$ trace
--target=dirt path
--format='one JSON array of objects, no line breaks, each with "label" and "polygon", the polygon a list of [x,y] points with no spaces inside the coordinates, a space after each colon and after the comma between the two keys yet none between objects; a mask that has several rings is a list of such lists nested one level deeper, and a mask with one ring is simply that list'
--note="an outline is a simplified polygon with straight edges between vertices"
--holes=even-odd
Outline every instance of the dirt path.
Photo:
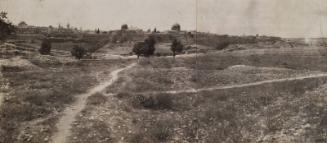
[{"label": "dirt path", "polygon": [[[288,81],[292,81],[308,79],[313,79],[318,78],[327,77],[327,73],[325,74],[319,74],[304,76],[288,78],[278,79],[268,80],[256,82],[243,84],[236,85],[232,85],[215,87],[206,88],[194,89],[180,90],[162,91],[155,91],[145,92],[133,93],[136,94],[171,94],[190,93],[195,93],[203,91],[210,91],[227,89],[240,88],[246,87],[255,86],[272,83],[279,83]],[[106,95],[111,96],[109,95],[114,95],[114,93],[109,93]]]},{"label": "dirt path", "polygon": [[86,93],[77,96],[77,98],[78,98],[74,104],[68,107],[63,111],[64,115],[62,116],[57,124],[57,132],[53,135],[52,139],[52,143],[66,143],[68,138],[71,134],[70,131],[72,123],[76,120],[75,117],[84,109],[86,105],[86,101],[88,97],[98,92],[102,92],[107,87],[114,83],[114,82],[118,80],[119,76],[117,75],[124,70],[128,70],[136,65],[136,63],[132,63],[134,64],[131,64],[126,67],[118,69],[110,73],[110,75],[111,79],[91,89]]},{"label": "dirt path", "polygon": [[1,107],[3,100],[4,97],[2,96],[4,96],[3,93],[0,92],[0,107]]}]

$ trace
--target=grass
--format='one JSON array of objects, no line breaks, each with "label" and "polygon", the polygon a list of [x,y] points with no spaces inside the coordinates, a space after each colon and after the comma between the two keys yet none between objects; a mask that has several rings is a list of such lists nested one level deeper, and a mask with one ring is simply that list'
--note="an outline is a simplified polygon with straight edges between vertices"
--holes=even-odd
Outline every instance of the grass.
[{"label": "grass", "polygon": [[80,126],[76,127],[75,126],[76,130],[74,132],[74,136],[69,140],[73,143],[88,143],[92,142],[101,143],[112,143],[114,142],[112,138],[111,137],[111,131],[107,124],[105,122],[96,120],[89,120],[86,122],[82,122],[85,123]]},{"label": "grass", "polygon": [[[50,60],[57,57],[51,57],[49,62],[45,62],[36,56],[32,56],[25,59],[32,61],[32,63],[41,68],[37,69],[23,69],[18,71],[13,68],[3,70],[2,73],[9,83],[11,90],[5,98],[0,110],[0,142],[25,142],[26,139],[32,142],[41,142],[40,139],[49,138],[55,127],[54,124],[58,118],[57,113],[63,110],[65,106],[72,103],[75,99],[75,95],[83,93],[88,89],[100,82],[100,79],[104,79],[108,77],[108,71],[119,66],[129,63],[129,61],[120,62],[115,60],[110,61],[92,62],[93,61],[80,62],[82,61],[63,63],[59,60],[55,63]],[[97,95],[90,98],[90,104],[101,104],[103,96]],[[44,132],[37,128],[43,128],[50,131]],[[30,133],[24,133],[29,130],[34,130]],[[40,123],[35,121],[39,120],[45,120]],[[117,66],[117,62],[122,64]]]},{"label": "grass", "polygon": [[[257,81],[308,75],[325,71],[327,61],[324,56],[315,54],[305,51],[300,55],[298,50],[293,52],[275,51],[271,50],[261,53],[255,53],[240,51],[211,53],[205,56],[182,58],[171,59],[167,58],[150,58],[150,60],[140,60],[139,65],[131,70],[122,73],[123,78],[107,90],[111,93],[120,93],[113,98],[118,102],[115,110],[124,115],[126,122],[131,121],[133,125],[127,125],[135,131],[130,138],[131,142],[210,142],[238,142],[242,143],[255,142],[282,142],[284,138],[280,135],[286,130],[292,132],[285,135],[289,142],[298,142],[301,135],[311,139],[322,142],[326,140],[325,118],[323,110],[326,104],[322,96],[318,98],[318,94],[325,95],[320,88],[326,84],[326,78],[289,81],[230,89],[210,91],[205,91],[197,93],[181,93],[176,95],[162,94],[143,94],[134,92],[177,90],[187,87],[200,88],[204,87],[230,85],[255,82]],[[172,120],[171,127],[156,126],[157,123],[164,120]],[[304,125],[311,124],[310,129]],[[171,134],[166,135],[168,129]],[[246,66],[233,66],[235,65],[248,65]],[[126,105],[129,110],[124,110]],[[301,129],[306,133],[300,133]],[[299,137],[293,134],[299,133]],[[94,113],[101,113],[101,110]]]},{"label": "grass", "polygon": [[110,87],[109,87],[107,91],[112,93],[121,91],[130,92],[160,91],[177,90],[181,90],[203,88],[222,86],[251,83],[256,82],[267,80],[279,79],[303,76],[320,73],[322,73],[318,71],[298,70],[289,69],[285,68],[265,67],[259,67],[243,65],[230,66],[223,69],[218,70],[208,69],[201,69],[197,70],[192,68],[179,67],[175,67],[163,68],[152,67],[152,65],[141,65],[123,73],[125,76],[119,79],[120,80]]},{"label": "grass", "polygon": [[1,127],[5,133],[2,135],[7,135],[0,138],[5,142],[13,142],[17,141],[17,134],[18,136],[20,131],[19,127],[23,125],[23,122],[27,122],[42,118],[45,118],[56,111],[61,111],[65,105],[71,103],[74,99],[74,95],[84,92],[89,87],[96,83],[95,79],[78,70],[70,70],[58,72],[58,71],[43,70],[39,71],[35,71],[27,72],[29,71],[17,72],[5,72],[4,75],[10,82],[10,86],[13,90],[6,98],[1,108],[0,113],[1,118],[0,123]]},{"label": "grass", "polygon": [[[312,96],[311,94],[316,94],[320,87],[326,83],[327,78],[309,79],[294,81],[287,81],[280,83],[274,83],[231,89],[209,91],[205,91],[193,94],[189,93],[182,93],[177,95],[161,94],[145,94],[141,95],[126,91],[114,96],[120,101],[127,105],[131,106],[132,110],[126,111],[127,114],[143,122],[137,122],[133,125],[136,129],[138,133],[131,137],[134,142],[172,142],[176,141],[199,142],[241,142],[239,143],[263,141],[264,142],[272,142],[273,138],[282,139],[278,135],[284,130],[293,130],[297,131],[301,126],[309,122],[322,126],[312,131],[304,129],[307,133],[309,138],[317,138],[324,139],[322,136],[327,131],[323,128],[324,120],[324,114],[320,111],[326,103],[322,103],[321,99],[316,95]],[[158,99],[160,96],[164,98],[168,98],[169,108],[159,108]],[[159,121],[173,119],[172,125],[166,128],[154,125]],[[278,71],[271,70],[277,75],[281,74],[288,75],[293,75],[284,73],[299,72],[290,70]],[[245,75],[253,73],[260,73],[260,67],[259,70],[250,70],[242,71]],[[296,137],[292,135],[287,135],[291,142],[295,142]],[[168,130],[173,131],[178,130],[178,132],[170,132],[173,134],[166,134]],[[272,72],[266,69],[261,72],[267,73]],[[149,131],[143,132],[144,127]],[[319,110],[319,114],[312,114],[318,112],[314,110]],[[154,78],[150,75],[148,80]],[[320,106],[312,106],[308,107],[311,104]],[[313,115],[315,119],[309,119]],[[319,133],[321,137],[315,137]],[[127,90],[130,86],[125,87]],[[156,131],[152,130],[153,126]],[[163,140],[160,140],[161,136]]]}]

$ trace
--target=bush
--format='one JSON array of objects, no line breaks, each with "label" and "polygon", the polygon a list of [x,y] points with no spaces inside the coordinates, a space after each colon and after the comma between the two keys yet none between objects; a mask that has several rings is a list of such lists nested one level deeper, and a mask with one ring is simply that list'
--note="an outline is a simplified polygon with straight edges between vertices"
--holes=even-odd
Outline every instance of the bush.
[{"label": "bush", "polygon": [[221,42],[216,45],[216,49],[218,50],[222,50],[226,48],[230,45],[230,42],[226,41],[222,42]]},{"label": "bush", "polygon": [[171,50],[173,53],[174,58],[176,54],[177,53],[181,53],[182,52],[184,47],[182,43],[176,39],[174,39],[171,46]]},{"label": "bush", "polygon": [[141,95],[136,95],[132,100],[132,104],[135,106],[141,106],[145,108],[153,108],[155,105],[153,97],[148,97]]},{"label": "bush", "polygon": [[132,104],[135,106],[140,106],[144,108],[156,110],[169,110],[173,109],[173,100],[171,96],[167,94],[158,94],[160,95],[152,96],[136,95],[133,99]]},{"label": "bush", "polygon": [[105,103],[107,99],[105,95],[104,97],[104,95],[100,93],[97,93],[89,97],[88,98],[87,104],[92,105],[100,105]]},{"label": "bush", "polygon": [[167,141],[172,134],[173,128],[173,123],[172,123],[168,121],[158,121],[151,129],[150,131],[151,135],[157,139],[158,141],[163,142]]},{"label": "bush", "polygon": [[39,53],[43,55],[49,55],[51,52],[51,42],[49,40],[45,39],[44,41],[43,39],[41,46],[39,50]]},{"label": "bush", "polygon": [[86,54],[86,50],[82,47],[78,46],[75,46],[72,50],[71,52],[72,56],[76,57],[75,58],[80,60],[82,58],[84,58],[82,57]]}]

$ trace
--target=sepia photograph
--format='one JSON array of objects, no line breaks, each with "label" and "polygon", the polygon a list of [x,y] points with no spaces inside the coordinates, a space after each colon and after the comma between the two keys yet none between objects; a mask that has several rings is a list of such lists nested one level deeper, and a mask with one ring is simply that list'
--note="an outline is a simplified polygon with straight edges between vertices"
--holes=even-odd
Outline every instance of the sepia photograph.
[{"label": "sepia photograph", "polygon": [[0,0],[0,143],[327,143],[327,35],[327,0],[321,0]]}]

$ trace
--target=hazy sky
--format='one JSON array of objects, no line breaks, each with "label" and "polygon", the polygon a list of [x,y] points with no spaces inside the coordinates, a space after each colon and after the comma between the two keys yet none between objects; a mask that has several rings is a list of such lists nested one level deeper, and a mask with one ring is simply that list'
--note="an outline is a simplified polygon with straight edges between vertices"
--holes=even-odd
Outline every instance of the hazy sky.
[{"label": "hazy sky", "polygon": [[196,29],[199,31],[223,34],[243,35],[256,34],[261,34],[274,35],[286,37],[317,37],[327,34],[327,0],[197,0],[165,0],[0,0],[0,10],[6,10],[9,14],[9,18],[15,23],[25,21],[29,24],[47,26],[51,25],[56,26],[59,24],[65,25],[69,22],[72,26],[81,27],[85,29],[94,29],[98,27],[105,30],[118,29],[124,23],[144,29],[152,28],[156,27],[160,30],[165,30],[170,28],[173,23],[180,23],[183,29],[192,30]]}]

